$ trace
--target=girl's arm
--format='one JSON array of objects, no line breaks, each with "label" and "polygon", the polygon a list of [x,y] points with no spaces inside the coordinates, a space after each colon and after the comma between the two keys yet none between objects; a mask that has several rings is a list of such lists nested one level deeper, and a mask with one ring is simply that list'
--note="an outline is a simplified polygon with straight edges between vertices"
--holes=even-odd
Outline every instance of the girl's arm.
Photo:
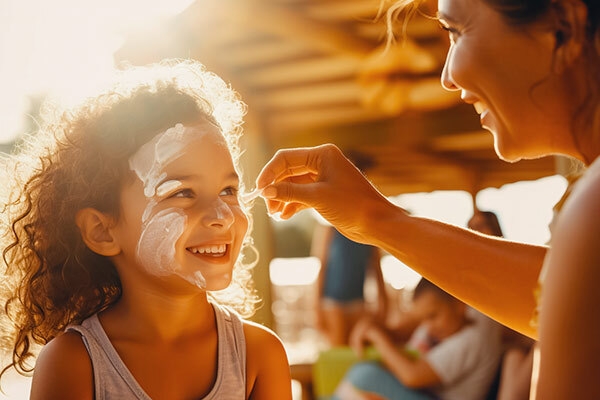
[{"label": "girl's arm", "polygon": [[545,247],[521,244],[487,236],[441,222],[408,215],[404,210],[388,201],[343,155],[339,149],[331,144],[310,148],[280,150],[264,168],[257,179],[257,186],[263,190],[270,212],[281,212],[282,218],[289,218],[302,208],[313,207],[325,218],[351,239],[377,246],[389,252],[419,273],[458,298],[504,324],[535,338],[538,333],[529,325],[536,305],[534,291],[546,251]]},{"label": "girl's arm", "polygon": [[245,322],[244,327],[244,331],[246,340],[247,356],[247,398],[251,400],[270,400],[275,399],[292,400],[290,369],[286,353],[282,343],[278,337],[271,331],[264,327],[250,322]]},{"label": "girl's arm", "polygon": [[389,308],[389,303],[381,265],[381,252],[378,248],[374,248],[369,262],[369,268],[373,271],[377,287],[377,306],[376,315],[378,320],[385,323],[387,319]]},{"label": "girl's arm", "polygon": [[90,358],[79,334],[73,332],[69,332],[56,337],[43,347],[37,359],[32,382],[30,400],[92,400],[94,396],[93,374]]},{"label": "girl's arm", "polygon": [[352,333],[351,344],[356,353],[361,357],[364,346],[369,344],[375,347],[381,357],[383,363],[392,374],[405,386],[411,388],[425,388],[439,385],[443,382],[427,361],[422,358],[413,358],[400,349],[384,329],[377,324],[367,319],[363,319],[357,324]]}]

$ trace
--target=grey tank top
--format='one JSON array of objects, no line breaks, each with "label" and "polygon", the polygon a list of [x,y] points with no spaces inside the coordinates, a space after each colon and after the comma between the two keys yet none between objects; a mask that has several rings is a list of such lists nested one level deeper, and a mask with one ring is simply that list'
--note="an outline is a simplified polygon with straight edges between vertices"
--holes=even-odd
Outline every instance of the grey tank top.
[{"label": "grey tank top", "polygon": [[[87,319],[80,325],[68,326],[67,331],[74,331],[80,333],[91,360],[93,369],[96,400],[126,399],[151,400],[138,383],[122,361],[105,332],[97,316],[93,315]],[[213,304],[216,317],[218,338],[218,368],[215,384],[207,396],[203,400],[217,399],[232,400],[246,399],[246,347],[242,321],[238,315],[226,308]]]}]

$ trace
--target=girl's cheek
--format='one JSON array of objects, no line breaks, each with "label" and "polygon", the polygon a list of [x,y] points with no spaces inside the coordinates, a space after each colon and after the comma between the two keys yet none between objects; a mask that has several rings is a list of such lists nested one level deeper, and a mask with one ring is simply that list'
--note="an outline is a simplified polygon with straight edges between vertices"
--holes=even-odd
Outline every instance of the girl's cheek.
[{"label": "girl's cheek", "polygon": [[140,263],[148,272],[158,276],[164,276],[172,274],[177,269],[176,262],[176,244],[179,239],[185,230],[187,223],[187,218],[185,214],[179,210],[175,209],[167,209],[158,212],[145,223],[138,242],[136,253],[137,258]]}]

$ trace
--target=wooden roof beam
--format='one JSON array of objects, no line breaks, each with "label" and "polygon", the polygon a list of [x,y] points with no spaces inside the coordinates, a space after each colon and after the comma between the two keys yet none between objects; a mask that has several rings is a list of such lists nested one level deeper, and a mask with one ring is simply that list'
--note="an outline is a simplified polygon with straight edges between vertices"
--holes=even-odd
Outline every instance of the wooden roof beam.
[{"label": "wooden roof beam", "polygon": [[301,42],[307,42],[313,47],[319,48],[329,53],[342,53],[355,58],[361,59],[371,52],[374,46],[371,42],[348,34],[326,22],[321,23],[310,19],[303,15],[270,2],[254,0],[234,1],[220,1],[221,6],[230,10],[223,16],[231,21],[235,21],[243,26]]}]

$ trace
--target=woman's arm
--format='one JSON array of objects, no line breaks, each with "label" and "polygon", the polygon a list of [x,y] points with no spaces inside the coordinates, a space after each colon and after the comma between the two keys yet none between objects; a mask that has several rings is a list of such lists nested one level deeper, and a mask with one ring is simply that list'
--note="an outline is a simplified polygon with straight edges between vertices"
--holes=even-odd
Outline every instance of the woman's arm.
[{"label": "woman's arm", "polygon": [[270,212],[280,212],[283,218],[288,218],[303,208],[312,207],[347,236],[353,240],[374,245],[384,249],[445,290],[495,319],[529,336],[536,337],[537,333],[529,324],[536,304],[533,294],[546,251],[545,247],[521,244],[487,236],[433,220],[408,215],[405,211],[389,202],[334,145],[324,145],[313,148],[280,150],[264,168],[257,179],[257,187],[262,188]]},{"label": "woman's arm", "polygon": [[43,347],[37,359],[32,382],[30,400],[92,400],[94,396],[94,390],[92,366],[86,349],[79,334],[73,332],[69,332],[56,337]]},{"label": "woman's arm", "polygon": [[245,322],[244,327],[244,331],[246,340],[247,356],[247,398],[253,400],[270,400],[275,399],[292,400],[290,369],[286,353],[282,343],[278,337],[272,332],[264,327],[250,322]]}]

